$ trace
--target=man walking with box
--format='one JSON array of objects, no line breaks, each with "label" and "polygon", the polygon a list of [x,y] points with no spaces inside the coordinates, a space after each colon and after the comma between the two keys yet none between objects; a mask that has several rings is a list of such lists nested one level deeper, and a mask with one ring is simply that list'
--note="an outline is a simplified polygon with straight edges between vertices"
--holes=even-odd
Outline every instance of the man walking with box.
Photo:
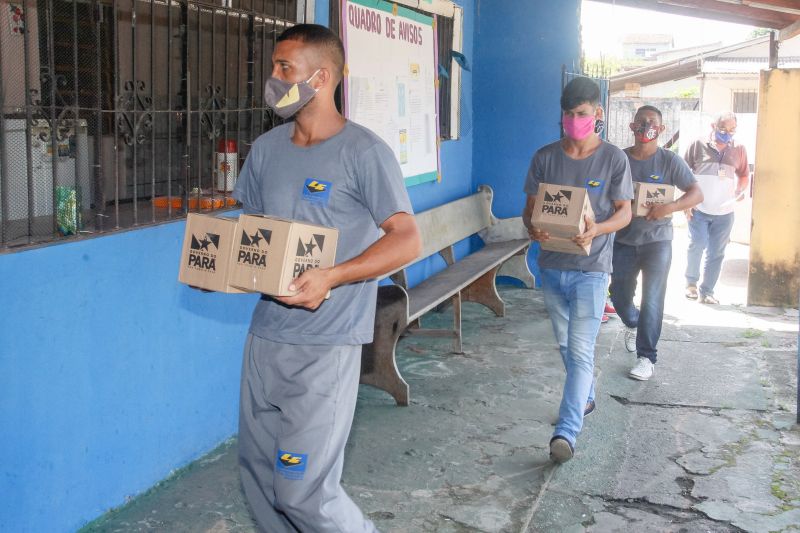
[{"label": "man walking with box", "polygon": [[[637,353],[637,361],[629,373],[630,378],[647,381],[653,374],[657,356],[656,346],[660,337],[667,281],[671,263],[673,230],[671,215],[677,211],[692,208],[704,198],[690,169],[679,156],[658,146],[657,138],[664,130],[661,111],[652,106],[643,106],[638,109],[630,126],[634,134],[635,145],[625,149],[630,165],[633,180],[644,191],[653,191],[653,203],[646,206],[647,194],[638,194],[638,205],[634,205],[634,211],[642,211],[644,216],[634,216],[630,224],[616,233],[613,250],[613,271],[610,289],[613,304],[626,327],[624,339],[626,350]],[[641,307],[637,309],[633,302],[640,271],[642,275]],[[675,201],[673,187],[686,193]],[[660,191],[670,191],[668,198],[661,198]]]},{"label": "man walking with box", "polygon": [[239,447],[242,483],[252,512],[261,529],[270,533],[295,532],[368,532],[377,531],[340,486],[344,452],[354,412],[360,369],[361,345],[372,341],[377,286],[374,278],[412,261],[420,251],[420,239],[398,163],[390,148],[369,130],[345,120],[336,109],[333,94],[343,74],[344,54],[341,42],[327,27],[303,24],[286,29],[278,38],[273,55],[273,71],[265,90],[266,103],[282,118],[296,117],[294,122],[276,127],[255,140],[236,185],[234,197],[242,202],[246,214],[264,214],[337,228],[339,233],[335,267],[306,269],[289,287],[297,295],[275,298],[263,296],[256,306],[245,347],[240,398]]},{"label": "man walking with box", "polygon": [[[566,372],[566,376],[558,419],[550,445],[550,456],[555,462],[562,463],[572,458],[578,434],[581,430],[584,416],[593,410],[595,405],[593,366],[595,343],[606,300],[608,275],[611,271],[613,233],[629,223],[631,215],[630,201],[633,195],[628,161],[623,152],[599,137],[603,114],[598,86],[588,78],[579,77],[567,84],[561,95],[562,123],[566,137],[538,150],[532,160],[524,188],[527,198],[522,218],[533,240],[544,244],[551,236],[531,222],[540,185],[544,183],[578,187],[587,191],[594,217],[585,216],[585,230],[570,239],[576,244],[575,253],[542,250],[538,258],[545,301]],[[582,247],[589,245],[588,255],[584,255]]]}]

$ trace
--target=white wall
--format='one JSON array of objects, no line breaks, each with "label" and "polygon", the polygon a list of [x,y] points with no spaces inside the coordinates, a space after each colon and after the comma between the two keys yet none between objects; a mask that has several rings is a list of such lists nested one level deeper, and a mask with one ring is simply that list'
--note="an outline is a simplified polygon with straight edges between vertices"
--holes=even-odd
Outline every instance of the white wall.
[{"label": "white wall", "polygon": [[699,91],[700,83],[698,78],[686,78],[684,79],[644,86],[642,86],[640,92],[640,97],[644,99],[649,98],[667,98],[674,97],[680,93],[694,88],[698,88],[697,96],[699,96]]},{"label": "white wall", "polygon": [[733,91],[757,91],[759,87],[759,80],[757,72],[750,74],[707,74],[702,85],[701,106],[702,111],[714,114],[733,110]]}]

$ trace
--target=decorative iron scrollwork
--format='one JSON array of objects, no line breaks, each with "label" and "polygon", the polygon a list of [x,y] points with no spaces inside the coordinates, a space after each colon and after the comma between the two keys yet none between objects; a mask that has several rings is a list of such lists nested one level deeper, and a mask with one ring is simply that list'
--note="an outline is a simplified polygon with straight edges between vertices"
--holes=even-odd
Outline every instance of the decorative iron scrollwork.
[{"label": "decorative iron scrollwork", "polygon": [[127,80],[123,86],[123,92],[119,97],[118,102],[117,123],[120,129],[120,136],[126,145],[143,144],[149,139],[153,126],[152,99],[147,93],[147,84],[141,80]]},{"label": "decorative iron scrollwork", "polygon": [[200,118],[200,122],[203,134],[211,141],[219,137],[224,133],[227,122],[226,104],[225,99],[221,96],[222,90],[220,86],[213,87],[207,84],[206,89],[207,98],[201,98],[199,107],[201,111]]}]

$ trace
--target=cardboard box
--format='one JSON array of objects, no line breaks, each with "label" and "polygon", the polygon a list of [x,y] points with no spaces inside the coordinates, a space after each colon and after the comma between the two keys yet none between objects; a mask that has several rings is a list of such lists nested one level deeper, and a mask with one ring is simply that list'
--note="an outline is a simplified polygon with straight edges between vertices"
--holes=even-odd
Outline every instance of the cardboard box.
[{"label": "cardboard box", "polygon": [[217,217],[202,214],[190,213],[187,217],[185,233],[180,262],[179,281],[188,285],[218,292],[233,293],[241,293],[245,291],[229,286],[231,253],[237,233],[238,222],[236,219]]},{"label": "cardboard box", "polygon": [[585,231],[585,215],[593,219],[594,215],[588,195],[588,191],[584,188],[542,183],[539,187],[531,220],[533,227],[548,232],[550,236],[549,240],[539,243],[543,250],[589,256],[591,245],[582,247],[570,240],[575,236]]},{"label": "cardboard box", "polygon": [[[634,183],[633,216],[645,216],[649,213],[650,206],[655,205],[669,203],[674,201],[675,191],[675,187],[671,185],[655,183],[635,182]],[[672,217],[671,213],[668,217]]]},{"label": "cardboard box", "polygon": [[334,266],[338,236],[338,230],[333,228],[272,217],[253,215],[240,215],[236,240],[232,250],[230,284],[243,290],[259,292],[275,296],[291,296],[297,292],[288,290],[291,281],[310,268],[324,268]]}]

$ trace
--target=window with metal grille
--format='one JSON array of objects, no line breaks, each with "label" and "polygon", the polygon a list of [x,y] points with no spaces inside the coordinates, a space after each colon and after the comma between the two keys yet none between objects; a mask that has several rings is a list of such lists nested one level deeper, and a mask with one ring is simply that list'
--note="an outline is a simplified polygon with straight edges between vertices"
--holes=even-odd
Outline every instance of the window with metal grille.
[{"label": "window with metal grille", "polygon": [[239,168],[255,138],[279,122],[264,105],[262,89],[271,72],[271,56],[276,37],[287,27],[306,18],[306,0],[137,0],[0,0],[0,253],[40,244],[161,222],[185,216],[188,211],[225,209],[236,205],[230,195]]},{"label": "window with metal grille", "polygon": [[757,113],[758,90],[749,90],[745,91],[733,91],[733,113]]}]

